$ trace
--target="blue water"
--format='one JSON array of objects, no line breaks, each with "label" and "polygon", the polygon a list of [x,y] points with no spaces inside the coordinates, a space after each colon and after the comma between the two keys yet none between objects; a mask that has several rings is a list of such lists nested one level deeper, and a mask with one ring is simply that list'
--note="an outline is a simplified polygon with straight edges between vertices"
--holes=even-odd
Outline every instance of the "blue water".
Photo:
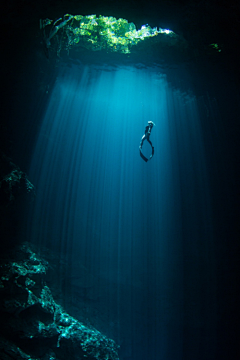
[{"label": "blue water", "polygon": [[[214,359],[216,347],[216,291],[211,198],[209,191],[209,182],[198,100],[193,94],[187,94],[172,88],[159,68],[150,68],[127,66],[117,67],[85,65],[60,68],[54,87],[49,95],[47,107],[41,123],[32,158],[29,177],[36,187],[37,193],[33,210],[28,222],[28,236],[39,248],[47,247],[67,262],[67,278],[72,290],[71,296],[75,307],[81,307],[80,312],[101,331],[121,345],[119,353],[122,360],[159,360]],[[150,137],[156,152],[147,164],[139,157],[139,144],[149,119],[156,124]],[[145,141],[142,151],[148,156],[152,150]],[[83,309],[81,297],[84,293],[86,305]]]}]

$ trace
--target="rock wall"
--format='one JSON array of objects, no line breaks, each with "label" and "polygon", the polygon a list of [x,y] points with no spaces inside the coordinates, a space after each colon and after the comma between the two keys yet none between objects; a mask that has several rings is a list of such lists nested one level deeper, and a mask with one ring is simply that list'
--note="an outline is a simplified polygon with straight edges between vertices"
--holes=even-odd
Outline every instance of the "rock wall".
[{"label": "rock wall", "polygon": [[10,254],[1,259],[0,276],[0,316],[2,321],[0,329],[0,349],[1,359],[6,359],[59,360],[64,359],[79,360],[81,359],[114,360],[118,359],[118,347],[113,340],[109,339],[94,328],[88,327],[71,316],[58,304],[54,301],[51,290],[47,285],[46,280],[49,266],[48,262],[38,256],[33,252],[28,244],[24,244],[14,250]]}]

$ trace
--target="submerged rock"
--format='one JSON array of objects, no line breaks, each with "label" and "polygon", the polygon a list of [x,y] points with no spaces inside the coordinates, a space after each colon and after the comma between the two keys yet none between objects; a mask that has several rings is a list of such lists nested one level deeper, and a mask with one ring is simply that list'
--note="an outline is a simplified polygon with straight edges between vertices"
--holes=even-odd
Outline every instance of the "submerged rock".
[{"label": "submerged rock", "polygon": [[28,207],[33,201],[35,197],[35,187],[30,181],[26,173],[21,170],[5,153],[0,150],[0,240],[0,254],[16,245],[17,241],[17,232],[21,225],[21,217],[24,207]]},{"label": "submerged rock", "polygon": [[30,248],[27,244],[23,244],[14,254],[14,258],[3,260],[0,269],[0,310],[2,322],[1,326],[0,347],[1,359],[29,359],[33,360],[66,359],[76,360],[85,359],[113,360],[118,359],[117,346],[113,340],[109,339],[95,329],[86,326],[65,312],[63,308],[54,301],[51,290],[46,284],[45,279],[49,266],[48,262],[37,256]]},{"label": "submerged rock", "polygon": [[20,170],[19,167],[14,164],[4,153],[0,152],[0,194],[1,206],[8,205],[14,201],[16,197],[17,197],[23,193],[25,194],[29,194],[33,197],[35,194],[35,189],[33,184],[29,180],[26,173]]}]

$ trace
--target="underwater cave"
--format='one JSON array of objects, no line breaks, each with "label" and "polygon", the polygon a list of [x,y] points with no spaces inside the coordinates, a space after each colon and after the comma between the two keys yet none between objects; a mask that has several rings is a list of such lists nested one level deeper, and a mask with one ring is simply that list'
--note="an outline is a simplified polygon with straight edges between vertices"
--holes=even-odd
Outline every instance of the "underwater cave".
[{"label": "underwater cave", "polygon": [[[187,1],[153,2],[151,8],[141,1],[122,2],[122,8],[117,3],[105,1],[101,4],[91,1],[86,4],[53,1],[36,3],[36,9],[29,4],[12,3],[6,10],[9,15],[0,26],[8,30],[8,39],[1,34],[5,57],[1,60],[3,69],[2,98],[0,185],[1,215],[1,314],[0,353],[2,359],[59,360],[63,359],[140,360],[200,360],[239,359],[239,190],[239,57],[236,47],[239,9],[233,4]],[[233,37],[224,30],[227,26]]]}]

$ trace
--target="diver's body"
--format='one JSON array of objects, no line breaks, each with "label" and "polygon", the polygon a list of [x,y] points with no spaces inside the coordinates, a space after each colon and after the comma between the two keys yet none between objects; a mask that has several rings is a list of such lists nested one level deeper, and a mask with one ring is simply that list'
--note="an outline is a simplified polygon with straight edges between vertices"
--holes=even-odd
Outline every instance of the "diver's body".
[{"label": "diver's body", "polygon": [[148,121],[148,125],[145,128],[145,133],[142,138],[140,144],[139,148],[140,152],[140,156],[147,162],[148,161],[142,153],[142,151],[141,153],[143,143],[146,139],[148,141],[152,148],[152,154],[151,154],[149,159],[151,159],[154,153],[154,147],[152,146],[152,142],[150,140],[151,131],[154,125],[155,125],[152,121]]}]

